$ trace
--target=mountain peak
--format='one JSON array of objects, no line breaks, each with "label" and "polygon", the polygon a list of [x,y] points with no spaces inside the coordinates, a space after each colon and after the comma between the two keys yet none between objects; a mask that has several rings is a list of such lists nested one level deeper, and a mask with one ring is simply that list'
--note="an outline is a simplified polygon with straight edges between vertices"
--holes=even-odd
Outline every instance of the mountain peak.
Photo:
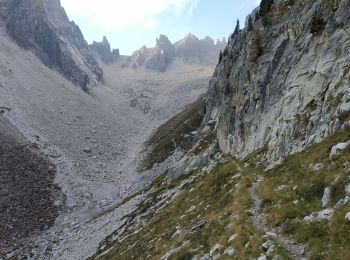
[{"label": "mountain peak", "polygon": [[[89,83],[96,79],[101,81],[103,74],[102,68],[100,68],[90,52],[88,45],[83,36],[78,26],[69,20],[64,10],[61,6],[59,0],[44,1],[42,0],[32,0],[22,1],[8,0],[2,10],[4,20],[8,34],[21,46],[32,51],[48,66],[58,71],[70,81],[86,90]],[[80,59],[84,62],[75,62]]]}]

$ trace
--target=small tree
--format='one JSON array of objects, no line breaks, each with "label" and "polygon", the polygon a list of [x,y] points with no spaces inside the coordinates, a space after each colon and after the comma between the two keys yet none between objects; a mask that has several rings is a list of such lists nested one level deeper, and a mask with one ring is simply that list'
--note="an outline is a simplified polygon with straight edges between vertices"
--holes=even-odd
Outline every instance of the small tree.
[{"label": "small tree", "polygon": [[265,26],[269,24],[269,17],[268,15],[271,9],[273,4],[274,4],[274,0],[262,0],[260,4],[260,6],[259,15],[261,16],[264,27]]},{"label": "small tree", "polygon": [[247,31],[250,32],[253,30],[253,23],[252,18],[250,15],[248,19]]},{"label": "small tree", "polygon": [[322,17],[321,14],[317,13],[312,17],[311,23],[310,32],[314,35],[320,34],[324,29],[326,25],[326,23]]},{"label": "small tree", "polygon": [[231,39],[235,39],[233,38],[239,33],[240,29],[240,24],[239,19],[237,19],[236,26],[234,31],[232,35],[231,34]]}]

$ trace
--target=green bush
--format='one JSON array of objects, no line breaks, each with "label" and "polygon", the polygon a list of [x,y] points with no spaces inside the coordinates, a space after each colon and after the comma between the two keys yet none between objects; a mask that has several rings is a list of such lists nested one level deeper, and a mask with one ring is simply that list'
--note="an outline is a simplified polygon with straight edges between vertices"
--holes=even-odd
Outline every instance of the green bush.
[{"label": "green bush", "polygon": [[311,23],[310,32],[314,35],[321,34],[323,31],[325,27],[326,23],[325,21],[319,13],[316,13],[313,17],[311,21]]}]

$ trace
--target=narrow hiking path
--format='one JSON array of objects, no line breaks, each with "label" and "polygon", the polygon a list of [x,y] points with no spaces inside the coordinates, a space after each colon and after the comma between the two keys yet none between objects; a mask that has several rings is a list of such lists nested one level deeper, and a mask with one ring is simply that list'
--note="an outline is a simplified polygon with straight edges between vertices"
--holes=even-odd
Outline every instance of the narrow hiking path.
[{"label": "narrow hiking path", "polygon": [[262,200],[257,193],[257,189],[260,184],[263,180],[263,177],[259,176],[256,182],[254,182],[252,186],[249,190],[250,195],[253,200],[252,219],[255,225],[261,230],[265,233],[269,232],[277,235],[274,238],[278,243],[286,249],[289,254],[291,258],[301,260],[308,259],[308,258],[305,252],[305,246],[294,241],[281,235],[278,229],[273,229],[269,228],[266,222],[266,216],[262,210]]}]

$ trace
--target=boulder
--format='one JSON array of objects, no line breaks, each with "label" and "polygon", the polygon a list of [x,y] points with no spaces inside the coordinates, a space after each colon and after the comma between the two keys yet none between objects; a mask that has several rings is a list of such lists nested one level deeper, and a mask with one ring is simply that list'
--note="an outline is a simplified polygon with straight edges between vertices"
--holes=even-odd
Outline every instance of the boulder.
[{"label": "boulder", "polygon": [[217,243],[211,250],[210,252],[210,256],[212,256],[212,257],[220,253],[220,252],[223,247],[222,245]]},{"label": "boulder", "polygon": [[273,241],[269,240],[268,241],[262,244],[262,248],[267,251],[274,246],[274,245]]},{"label": "boulder", "polygon": [[346,212],[345,219],[346,221],[350,222],[350,212],[348,212],[347,214]]},{"label": "boulder", "polygon": [[335,210],[339,210],[340,209],[346,205],[350,203],[350,197],[348,196],[343,199],[340,199],[336,204],[334,207]]},{"label": "boulder", "polygon": [[331,197],[331,189],[328,187],[326,187],[324,191],[323,198],[322,196],[321,203],[323,208],[326,208],[328,205],[330,201]]},{"label": "boulder", "polygon": [[347,147],[350,145],[350,141],[344,143],[340,143],[332,147],[330,155],[330,157],[332,157],[336,156]]},{"label": "boulder", "polygon": [[324,164],[322,163],[318,163],[314,165],[310,165],[312,166],[310,167],[313,172],[317,172],[324,168]]},{"label": "boulder", "polygon": [[334,214],[334,210],[332,209],[326,209],[318,213],[317,218],[317,220],[321,221],[322,220],[326,220],[330,219],[333,215]]},{"label": "boulder", "polygon": [[346,184],[345,191],[346,195],[349,196],[350,196],[350,184],[348,184],[347,186]]}]

